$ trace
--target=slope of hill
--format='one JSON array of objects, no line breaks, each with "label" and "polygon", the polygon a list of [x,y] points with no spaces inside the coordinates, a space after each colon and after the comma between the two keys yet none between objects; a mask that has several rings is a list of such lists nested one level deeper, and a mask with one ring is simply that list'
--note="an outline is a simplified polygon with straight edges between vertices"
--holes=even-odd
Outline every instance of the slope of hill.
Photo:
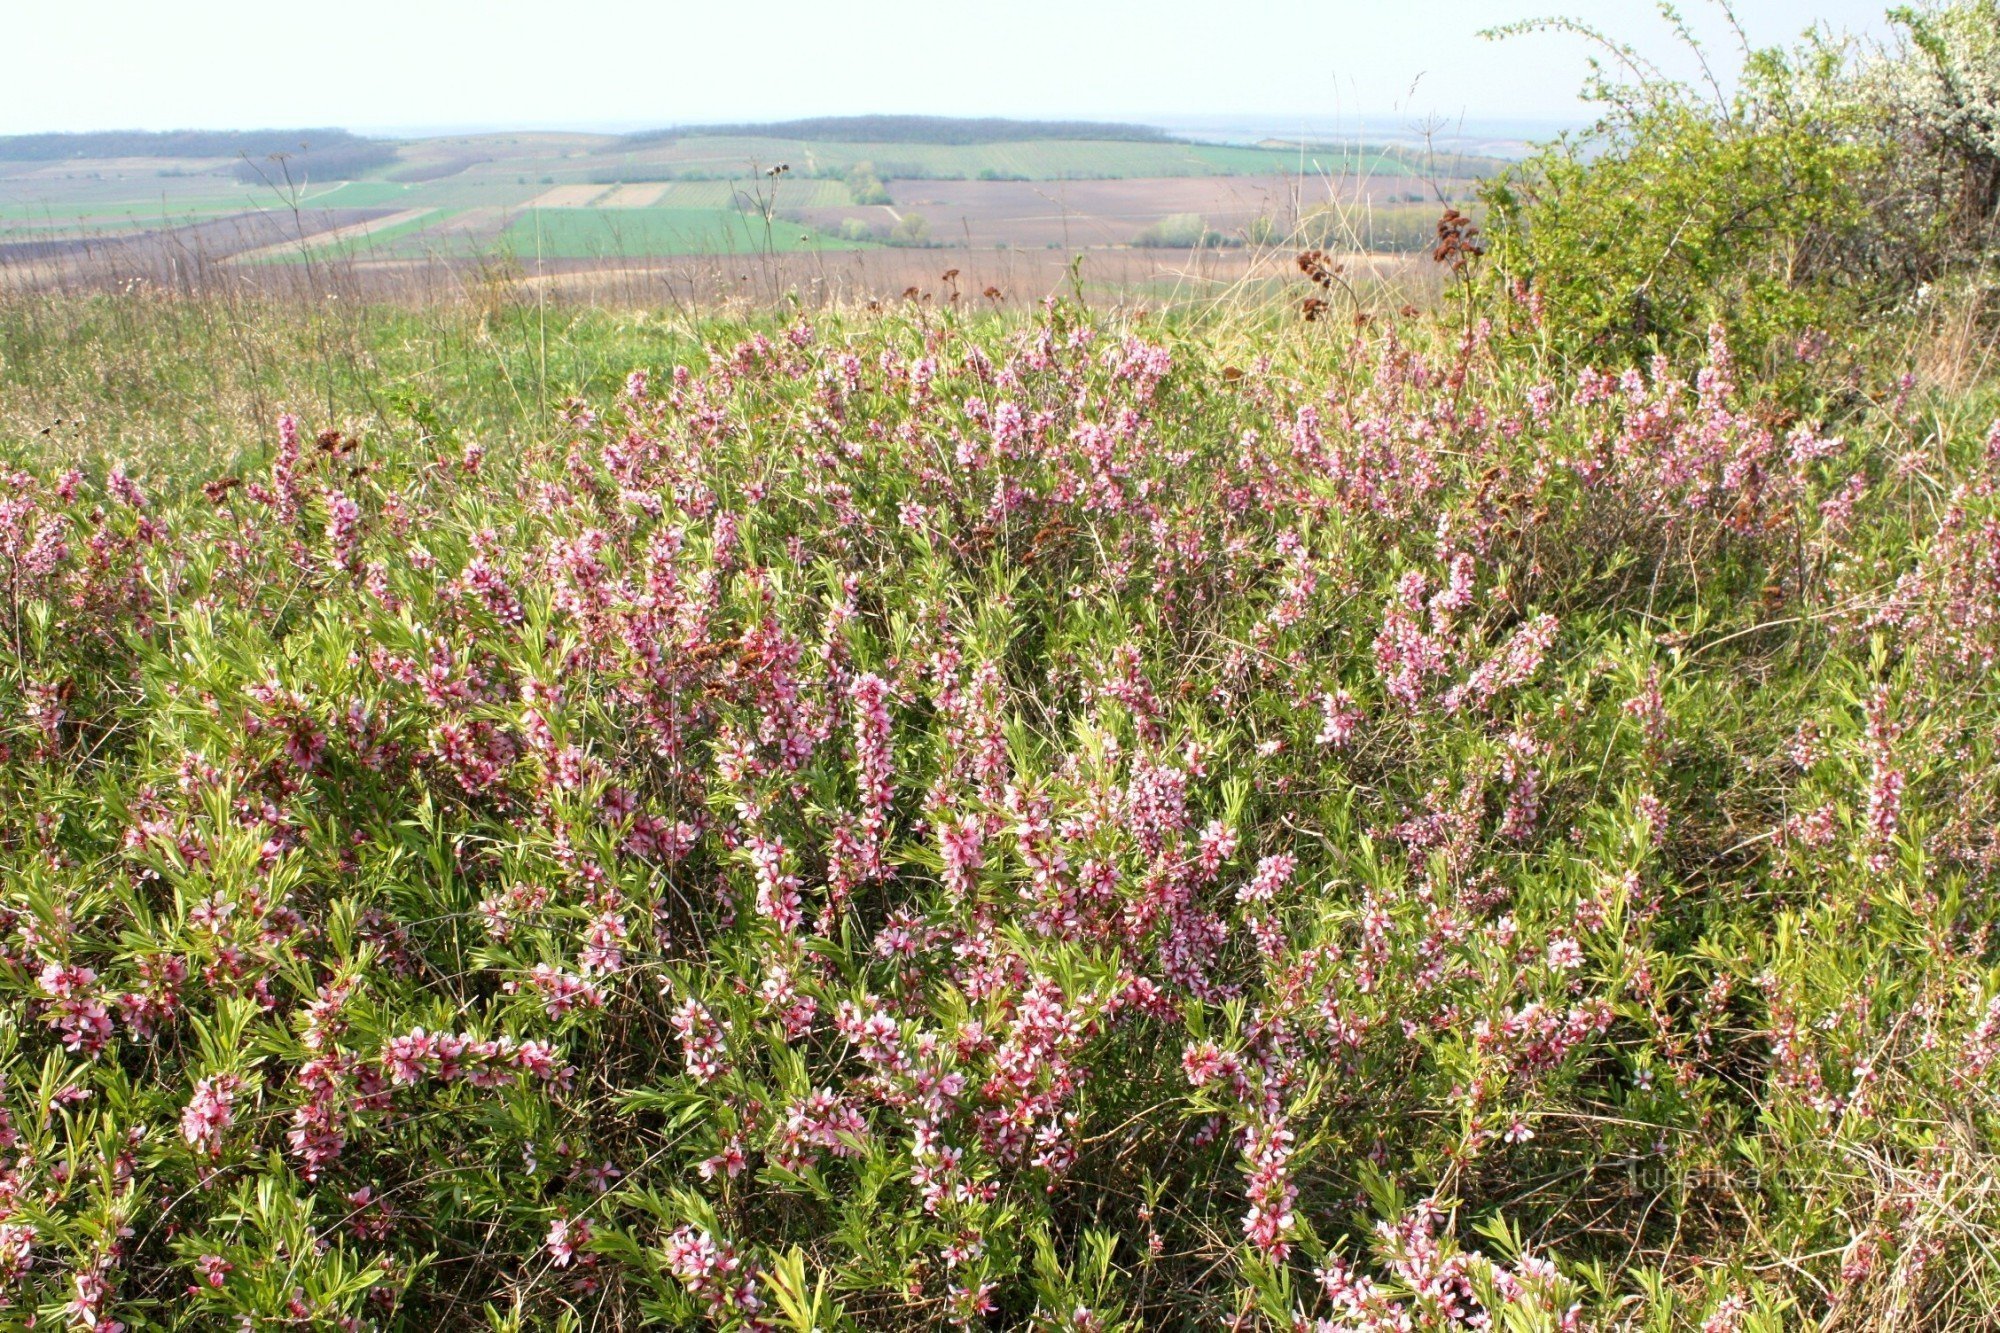
[{"label": "slope of hill", "polygon": [[[756,124],[700,124],[631,135],[522,132],[373,140],[342,130],[197,131],[27,136],[0,140],[0,259],[84,254],[108,235],[120,238],[119,256],[176,250],[198,226],[203,243],[263,264],[320,252],[366,263],[510,256],[584,263],[759,251],[835,250],[874,245],[1089,249],[1125,247],[1167,233],[1196,236],[1212,247],[1292,234],[1317,216],[1359,219],[1346,248],[1403,249],[1423,239],[1438,195],[1463,201],[1471,181],[1498,168],[1496,159],[1432,156],[1402,144],[1194,142],[1142,124],[859,115]],[[269,218],[244,227],[244,245],[228,246],[226,219],[271,214],[295,244],[274,246]],[[1083,182],[1117,182],[1116,190],[1070,189]]]}]

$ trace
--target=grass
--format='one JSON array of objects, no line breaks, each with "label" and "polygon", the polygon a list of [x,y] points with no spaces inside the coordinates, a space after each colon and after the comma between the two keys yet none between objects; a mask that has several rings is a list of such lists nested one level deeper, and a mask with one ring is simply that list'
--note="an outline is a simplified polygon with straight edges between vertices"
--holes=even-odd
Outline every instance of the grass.
[{"label": "grass", "polygon": [[503,298],[483,304],[475,294],[416,307],[357,307],[216,296],[206,299],[104,295],[85,299],[0,297],[0,436],[16,444],[32,440],[37,453],[76,462],[116,459],[155,475],[201,475],[235,466],[267,446],[268,424],[285,409],[398,437],[413,438],[423,420],[448,421],[471,437],[525,443],[547,432],[547,407],[574,395],[600,396],[613,390],[631,366],[684,357],[699,339],[682,321],[590,309],[540,308]]}]

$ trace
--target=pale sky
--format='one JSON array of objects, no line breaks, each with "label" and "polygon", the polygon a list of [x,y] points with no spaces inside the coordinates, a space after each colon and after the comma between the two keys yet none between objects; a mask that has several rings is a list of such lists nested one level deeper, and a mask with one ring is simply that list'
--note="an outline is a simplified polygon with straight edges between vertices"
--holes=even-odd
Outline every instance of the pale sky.
[{"label": "pale sky", "polygon": [[[983,0],[701,0],[6,0],[0,20],[0,133],[123,128],[611,128],[874,112],[1187,121],[1216,116],[1263,116],[1324,129],[1386,129],[1429,116],[1477,121],[1577,120],[1585,47],[1575,38],[1545,35],[1489,44],[1477,31],[1513,19],[1568,13],[1610,30],[1686,74],[1649,0]],[[1754,42],[1787,42],[1813,23],[1879,35],[1887,0],[1737,0]],[[1681,0],[1724,68],[1734,67],[1734,50],[1705,0]]]}]

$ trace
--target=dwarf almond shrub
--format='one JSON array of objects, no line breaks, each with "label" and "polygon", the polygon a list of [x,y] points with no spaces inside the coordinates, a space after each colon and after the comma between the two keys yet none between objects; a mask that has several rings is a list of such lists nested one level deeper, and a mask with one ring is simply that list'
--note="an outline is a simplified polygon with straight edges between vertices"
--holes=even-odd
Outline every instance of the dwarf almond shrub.
[{"label": "dwarf almond shrub", "polygon": [[562,410],[543,443],[490,451],[441,430],[384,442],[284,415],[255,466],[205,479],[46,467],[17,440],[0,506],[0,1322],[95,1329],[345,1327],[1776,1328],[1800,1319],[1974,1324],[1990,1298],[2000,990],[1994,955],[2000,438],[1897,385],[1839,428],[1773,410],[1716,329],[1699,355],[1549,374],[1474,322],[1391,321],[1241,356],[1172,330],[1054,307],[1018,326],[826,314],[726,340]]}]

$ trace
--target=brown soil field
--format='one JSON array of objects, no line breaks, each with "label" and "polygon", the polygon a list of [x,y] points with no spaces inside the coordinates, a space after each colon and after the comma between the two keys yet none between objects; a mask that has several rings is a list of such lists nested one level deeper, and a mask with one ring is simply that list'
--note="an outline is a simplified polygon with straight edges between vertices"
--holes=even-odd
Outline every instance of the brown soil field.
[{"label": "brown soil field", "polygon": [[[742,303],[763,306],[795,297],[809,306],[911,300],[948,305],[955,290],[961,305],[1031,305],[1052,296],[1081,294],[1094,304],[1166,306],[1225,301],[1244,288],[1294,288],[1308,296],[1287,249],[1182,251],[1123,248],[1066,252],[1046,249],[884,249],[728,257],[697,256],[605,263],[585,260],[516,264],[439,254],[424,258],[384,259],[337,251],[320,254],[314,264],[231,264],[229,257],[245,248],[239,235],[205,249],[191,242],[163,250],[157,233],[140,241],[51,254],[0,254],[0,285],[107,289],[142,282],[187,289],[224,285],[299,297],[422,303],[477,289],[482,293],[636,308]],[[1408,256],[1354,255],[1345,260],[1355,288],[1391,292],[1390,304],[1431,300],[1440,284],[1433,264]],[[266,232],[263,245],[278,246],[284,237]]]},{"label": "brown soil field", "polygon": [[[1035,182],[898,180],[892,183],[893,206],[797,209],[799,220],[832,230],[851,217],[878,229],[892,224],[896,214],[917,213],[927,219],[933,240],[977,248],[997,245],[1079,247],[1129,244],[1148,226],[1174,214],[1196,214],[1222,234],[1242,233],[1258,218],[1270,218],[1282,235],[1303,215],[1331,207],[1357,210],[1404,200],[1422,188],[1407,178],[1360,179],[1283,176],[1187,177]],[[1457,182],[1443,182],[1448,194]]]},{"label": "brown soil field", "polygon": [[[955,290],[959,305],[1029,307],[1049,297],[1080,293],[1093,304],[1174,306],[1226,301],[1248,288],[1297,288],[1301,298],[1308,294],[1288,251],[1201,251],[1104,250],[1083,252],[1073,278],[1070,257],[1049,250],[886,249],[739,258],[690,257],[607,265],[578,261],[547,263],[527,271],[461,270],[465,280],[513,291],[522,298],[636,308],[729,304],[768,305],[794,295],[809,306],[879,302],[950,304]],[[1349,279],[1357,289],[1385,295],[1390,305],[1434,300],[1440,282],[1432,264],[1405,256],[1345,256]],[[348,279],[393,295],[400,283],[438,283],[436,272],[419,277],[420,265],[359,264],[346,271]]]},{"label": "brown soil field", "polygon": [[261,210],[135,234],[70,237],[0,244],[0,285],[23,286],[53,282],[101,285],[130,279],[184,282],[249,251],[297,246],[303,240],[310,243],[332,232],[382,219],[388,209],[309,210],[298,215]]}]

